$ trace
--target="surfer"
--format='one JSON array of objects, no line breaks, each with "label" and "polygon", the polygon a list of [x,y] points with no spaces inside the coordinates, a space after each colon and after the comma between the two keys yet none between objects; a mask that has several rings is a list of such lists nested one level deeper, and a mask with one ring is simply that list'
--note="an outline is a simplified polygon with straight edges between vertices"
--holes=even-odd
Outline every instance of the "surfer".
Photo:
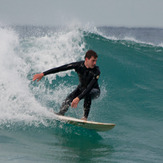
[{"label": "surfer", "polygon": [[63,71],[74,69],[77,73],[79,78],[79,84],[75,90],[67,96],[67,97],[62,104],[60,108],[60,111],[56,114],[60,115],[64,115],[67,111],[70,105],[73,108],[77,108],[77,106],[80,100],[83,99],[84,99],[84,106],[83,104],[84,110],[84,114],[82,118],[82,120],[87,120],[90,111],[91,103],[92,99],[98,98],[100,94],[100,89],[98,84],[98,80],[100,75],[100,71],[98,66],[96,66],[96,64],[98,56],[96,52],[92,50],[88,50],[85,55],[85,60],[83,61],[74,62],[69,64],[64,65],[59,67],[53,68],[42,73],[36,74],[33,77],[33,81],[37,80],[37,82],[41,80],[43,76],[49,75],[50,74],[57,73]]}]

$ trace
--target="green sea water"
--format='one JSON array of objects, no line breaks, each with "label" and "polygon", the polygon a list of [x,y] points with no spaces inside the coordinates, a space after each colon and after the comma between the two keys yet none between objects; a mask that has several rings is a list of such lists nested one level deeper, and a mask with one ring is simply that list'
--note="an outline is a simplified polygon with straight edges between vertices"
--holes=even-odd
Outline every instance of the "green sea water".
[{"label": "green sea water", "polygon": [[[69,162],[74,163],[96,162],[127,163],[147,162],[148,163],[162,163],[163,159],[163,138],[163,117],[163,45],[163,29],[96,27],[56,27],[58,28],[45,27],[17,26],[15,27],[0,27],[0,75],[0,162],[5,163],[33,163],[31,162],[65,163]],[[99,55],[97,64],[100,68],[101,72],[99,83],[101,90],[101,95],[98,99],[93,101],[89,118],[89,120],[102,122],[115,123],[116,127],[112,130],[105,132],[97,132],[85,129],[57,121],[55,116],[52,111],[58,111],[61,104],[64,99],[78,84],[78,79],[77,75],[73,70],[47,76],[37,83],[32,81],[33,75],[64,64],[84,59],[84,54],[89,49],[94,49]],[[83,101],[80,101],[78,108],[74,109],[70,108],[66,115],[78,118],[81,118],[83,114]]]}]

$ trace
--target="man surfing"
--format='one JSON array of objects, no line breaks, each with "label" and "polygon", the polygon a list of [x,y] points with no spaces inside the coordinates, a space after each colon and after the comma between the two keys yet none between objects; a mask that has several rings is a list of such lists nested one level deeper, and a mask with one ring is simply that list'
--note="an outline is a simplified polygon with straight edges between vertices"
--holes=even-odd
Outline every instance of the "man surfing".
[{"label": "man surfing", "polygon": [[100,89],[98,84],[98,80],[100,75],[100,71],[98,66],[96,66],[96,64],[98,56],[95,51],[91,50],[88,50],[85,55],[85,60],[83,61],[74,62],[69,64],[64,65],[59,67],[53,68],[42,73],[36,74],[33,77],[33,81],[37,80],[37,82],[41,80],[43,76],[49,75],[50,74],[57,73],[63,71],[74,69],[77,73],[79,78],[79,84],[75,90],[67,96],[67,97],[62,104],[60,108],[60,111],[56,114],[60,115],[64,115],[67,111],[70,105],[73,108],[77,108],[77,106],[80,100],[83,99],[84,99],[84,104],[83,106],[84,110],[84,114],[82,118],[82,120],[87,120],[90,111],[91,103],[92,99],[97,98],[99,97],[100,93]]}]

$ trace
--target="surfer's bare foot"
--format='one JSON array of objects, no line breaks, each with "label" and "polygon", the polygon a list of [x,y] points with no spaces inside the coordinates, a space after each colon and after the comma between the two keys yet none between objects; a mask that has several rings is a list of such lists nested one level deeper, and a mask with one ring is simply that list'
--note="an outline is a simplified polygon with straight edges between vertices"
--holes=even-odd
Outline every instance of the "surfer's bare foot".
[{"label": "surfer's bare foot", "polygon": [[82,117],[81,120],[83,120],[87,121],[87,118],[86,117]]}]

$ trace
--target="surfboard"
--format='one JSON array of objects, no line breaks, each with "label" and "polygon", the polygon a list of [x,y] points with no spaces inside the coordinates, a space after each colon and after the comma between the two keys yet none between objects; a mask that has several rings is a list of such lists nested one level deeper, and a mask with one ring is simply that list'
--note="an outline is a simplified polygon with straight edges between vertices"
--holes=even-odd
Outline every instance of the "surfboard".
[{"label": "surfboard", "polygon": [[75,118],[64,116],[55,114],[58,120],[64,122],[77,126],[92,130],[99,131],[99,132],[102,131],[106,131],[110,130],[115,127],[115,124],[113,123],[105,123],[90,121],[82,120]]}]

